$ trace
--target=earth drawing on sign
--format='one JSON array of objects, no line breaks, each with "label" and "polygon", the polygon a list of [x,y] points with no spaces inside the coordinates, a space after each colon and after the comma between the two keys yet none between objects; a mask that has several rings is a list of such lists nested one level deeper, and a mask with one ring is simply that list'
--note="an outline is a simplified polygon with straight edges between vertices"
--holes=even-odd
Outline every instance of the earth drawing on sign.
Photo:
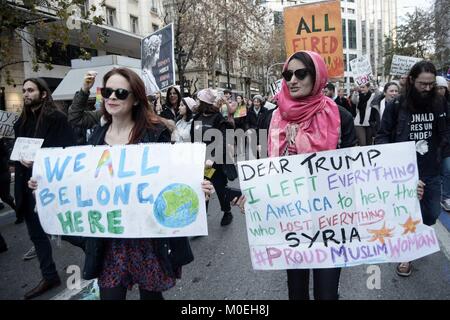
[{"label": "earth drawing on sign", "polygon": [[199,208],[199,200],[195,191],[190,186],[183,184],[176,183],[168,186],[160,192],[154,204],[154,214],[158,222],[165,227],[174,228],[179,228],[187,226],[194,222],[198,216]]}]

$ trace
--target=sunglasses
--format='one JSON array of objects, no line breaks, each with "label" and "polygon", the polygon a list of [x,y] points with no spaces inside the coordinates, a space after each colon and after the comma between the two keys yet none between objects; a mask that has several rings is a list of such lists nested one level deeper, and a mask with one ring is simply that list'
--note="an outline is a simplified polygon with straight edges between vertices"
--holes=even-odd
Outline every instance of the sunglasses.
[{"label": "sunglasses", "polygon": [[101,93],[102,97],[106,99],[110,97],[113,94],[111,93],[115,93],[116,98],[120,100],[125,100],[131,92],[125,89],[120,89],[122,88],[116,89],[114,91],[114,89],[106,87],[107,88],[101,88]]},{"label": "sunglasses", "polygon": [[294,74],[298,80],[304,80],[309,73],[309,72],[307,69],[303,68],[302,69],[298,69],[294,71],[290,70],[286,70],[282,72],[282,74],[283,78],[287,81],[291,81],[291,80]]}]

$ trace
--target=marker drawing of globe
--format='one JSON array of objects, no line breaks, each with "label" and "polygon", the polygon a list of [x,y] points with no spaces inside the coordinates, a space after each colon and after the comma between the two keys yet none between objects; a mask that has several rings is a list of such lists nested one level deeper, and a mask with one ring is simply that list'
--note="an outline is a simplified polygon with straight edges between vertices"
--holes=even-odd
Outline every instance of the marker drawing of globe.
[{"label": "marker drawing of globe", "polygon": [[198,216],[199,208],[199,201],[196,193],[190,186],[183,184],[176,183],[168,186],[159,193],[154,204],[154,214],[158,222],[165,227],[174,228],[179,228],[187,226],[194,222]]}]

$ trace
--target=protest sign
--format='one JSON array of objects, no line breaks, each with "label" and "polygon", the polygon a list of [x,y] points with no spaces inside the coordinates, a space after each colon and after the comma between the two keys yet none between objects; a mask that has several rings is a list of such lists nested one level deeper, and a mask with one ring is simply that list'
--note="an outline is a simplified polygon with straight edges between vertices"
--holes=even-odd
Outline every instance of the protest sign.
[{"label": "protest sign", "polygon": [[285,42],[288,57],[301,50],[307,50],[317,52],[323,57],[328,69],[328,76],[331,78],[339,78],[344,77],[343,42],[340,1],[333,0],[315,3],[292,6],[284,8],[285,36]]},{"label": "protest sign", "polygon": [[27,161],[34,161],[35,156],[37,152],[41,147],[45,139],[28,138],[20,137],[16,139],[10,159],[14,161],[26,160]]},{"label": "protest sign", "polygon": [[396,75],[398,76],[407,75],[414,64],[422,60],[421,58],[411,57],[406,56],[394,55],[392,61],[390,73],[390,75]]},{"label": "protest sign", "polygon": [[204,172],[205,144],[180,143],[175,145],[167,144],[146,144],[119,146],[88,146],[65,148],[40,149],[36,157],[33,169],[33,176],[39,181],[36,196],[37,209],[42,226],[46,233],[58,235],[73,235],[91,237],[128,238],[178,237],[182,236],[207,235],[205,200],[201,187]]},{"label": "protest sign", "polygon": [[234,114],[234,118],[236,118],[245,117],[247,114],[247,108],[245,104],[240,104],[242,105],[238,105]]},{"label": "protest sign", "polygon": [[280,79],[270,85],[270,88],[272,96],[274,96],[281,91],[282,83],[282,79]]},{"label": "protest sign", "polygon": [[175,85],[175,69],[173,24],[170,24],[165,27],[151,34],[142,40],[141,45],[141,54],[142,78],[146,87],[146,95],[152,95],[159,91],[164,90],[171,86]]},{"label": "protest sign", "polygon": [[0,110],[0,137],[10,138],[14,138],[15,137],[14,132],[14,127],[13,129],[14,124],[17,120],[19,117],[19,115],[15,113],[3,111]]},{"label": "protest sign", "polygon": [[353,76],[355,83],[359,86],[369,83],[373,78],[373,74],[371,65],[367,55],[362,56],[350,61],[350,65]]},{"label": "protest sign", "polygon": [[101,94],[101,89],[102,88],[98,87],[96,89],[96,97],[95,108],[96,110],[100,110],[103,99],[102,95]]},{"label": "protest sign", "polygon": [[253,269],[264,270],[347,267],[364,264],[411,261],[440,250],[433,228],[423,225],[417,193],[418,176],[415,144],[411,142],[361,147],[276,158],[238,162],[240,185],[246,199],[246,223]]}]

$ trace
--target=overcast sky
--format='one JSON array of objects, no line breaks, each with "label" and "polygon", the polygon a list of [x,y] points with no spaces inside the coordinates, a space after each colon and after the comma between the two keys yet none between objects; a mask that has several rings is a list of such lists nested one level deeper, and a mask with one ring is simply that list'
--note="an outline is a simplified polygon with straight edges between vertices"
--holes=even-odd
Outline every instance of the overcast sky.
[{"label": "overcast sky", "polygon": [[424,8],[428,9],[434,1],[413,0],[397,0],[397,10],[399,19],[398,24],[401,24],[405,21],[401,18],[403,17],[408,13],[412,13],[415,9],[415,7]]}]

